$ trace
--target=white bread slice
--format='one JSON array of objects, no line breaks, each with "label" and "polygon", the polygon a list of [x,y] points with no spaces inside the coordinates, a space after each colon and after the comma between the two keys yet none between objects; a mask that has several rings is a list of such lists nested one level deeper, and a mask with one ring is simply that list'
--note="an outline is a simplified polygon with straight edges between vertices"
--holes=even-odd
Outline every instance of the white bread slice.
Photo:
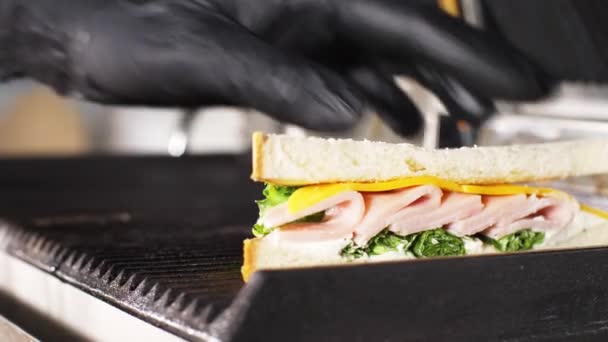
[{"label": "white bread slice", "polygon": [[253,180],[285,185],[300,185],[339,182],[376,182],[416,176],[433,176],[463,184],[493,184],[537,181],[595,174],[608,173],[608,139],[599,139],[497,147],[484,147],[429,150],[409,144],[392,144],[379,142],[330,139],[310,137],[298,137],[255,133],[253,137]]},{"label": "white bread slice", "polygon": [[[321,243],[281,244],[269,237],[245,240],[244,247],[244,262],[242,269],[243,280],[247,281],[254,272],[258,270],[310,267],[315,266],[342,265],[374,262],[408,260],[414,258],[403,253],[395,252],[369,258],[363,258],[352,261],[345,260],[339,254],[345,244],[337,241]],[[608,246],[608,221],[597,216],[581,211],[575,217],[569,226],[556,235],[547,238],[545,242],[534,249],[540,250],[548,250]],[[474,255],[494,254],[500,253],[490,246],[485,245],[480,248],[467,248],[467,254]]]}]

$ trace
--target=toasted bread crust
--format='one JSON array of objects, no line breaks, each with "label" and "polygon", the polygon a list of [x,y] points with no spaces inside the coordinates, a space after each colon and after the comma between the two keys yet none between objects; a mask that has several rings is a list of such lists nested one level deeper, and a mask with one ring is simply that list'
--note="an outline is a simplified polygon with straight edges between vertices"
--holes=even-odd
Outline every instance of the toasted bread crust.
[{"label": "toasted bread crust", "polygon": [[257,248],[256,239],[248,239],[244,241],[244,246],[243,244],[244,254],[244,260],[243,264],[241,268],[241,274],[245,282],[247,282],[254,271],[255,273],[256,265],[256,246]]},{"label": "toasted bread crust", "polygon": [[251,178],[256,181],[261,181],[263,178],[263,153],[264,145],[267,139],[267,135],[259,132],[255,132],[252,137],[252,173]]}]

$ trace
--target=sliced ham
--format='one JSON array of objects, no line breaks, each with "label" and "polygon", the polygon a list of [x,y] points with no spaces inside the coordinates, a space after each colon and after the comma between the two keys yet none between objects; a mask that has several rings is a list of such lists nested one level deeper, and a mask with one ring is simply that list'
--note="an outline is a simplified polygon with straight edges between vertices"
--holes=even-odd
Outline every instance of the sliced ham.
[{"label": "sliced ham", "polygon": [[365,202],[365,214],[362,221],[356,226],[354,241],[359,245],[363,245],[373,237],[389,226],[394,220],[396,216],[403,215],[415,216],[437,210],[441,206],[442,190],[435,186],[425,185],[393,191],[374,193],[368,193],[364,194]]},{"label": "sliced ham", "polygon": [[408,235],[431,229],[439,228],[456,221],[469,217],[478,213],[483,209],[482,196],[469,194],[455,193],[446,193],[441,201],[440,207],[428,211],[417,213],[404,210],[393,217],[389,229],[394,232],[401,235]]},{"label": "sliced ham", "polygon": [[532,196],[527,198],[528,206],[528,210],[522,213],[522,215],[511,221],[505,220],[501,221],[494,226],[481,233],[494,239],[498,239],[524,229],[528,229],[545,232],[556,231],[561,229],[568,225],[573,218],[577,208],[576,203],[566,200],[549,197],[539,198]]},{"label": "sliced ham", "polygon": [[[346,191],[316,204],[297,213],[290,213],[287,208],[287,203],[268,209],[260,222],[268,227],[277,227],[281,226],[281,228],[272,232],[269,237],[278,240],[300,242],[314,242],[348,238],[352,238],[355,227],[361,220],[365,211],[365,206],[363,197],[360,193],[353,191]],[[289,223],[322,211],[326,211],[322,222]]]},{"label": "sliced ham", "polygon": [[322,201],[314,205],[294,213],[289,212],[286,202],[266,210],[263,217],[261,217],[260,223],[268,227],[278,227],[298,220],[303,218],[332,208],[342,203],[353,201],[362,201],[362,195],[355,191],[345,191]]},{"label": "sliced ham", "polygon": [[484,209],[476,215],[452,223],[447,226],[448,231],[458,236],[474,235],[480,233],[492,238],[499,238],[524,229],[530,229],[538,231],[558,230],[565,227],[571,220],[575,213],[576,207],[571,201],[550,197],[539,198],[535,196],[527,196],[523,194],[506,196],[484,196]]},{"label": "sliced ham", "polygon": [[[281,227],[271,233],[272,238],[285,241],[314,242],[352,238],[356,244],[362,246],[387,227],[392,231],[400,235],[407,235],[441,227],[458,236],[470,236],[481,233],[492,238],[499,238],[523,229],[531,229],[537,231],[556,231],[565,227],[573,218],[577,209],[576,202],[550,197],[540,198],[523,194],[513,195],[491,196],[457,193],[444,193],[439,187],[431,185],[423,185],[392,191],[371,193],[361,193],[354,191],[344,191],[296,213],[289,213],[286,203],[268,209],[259,222],[268,227]],[[322,222],[293,223],[303,218],[322,211],[326,212]]]},{"label": "sliced ham", "polygon": [[521,213],[527,210],[528,203],[526,195],[520,194],[521,195],[499,196],[483,196],[484,209],[475,215],[459,220],[447,225],[447,230],[451,233],[457,236],[469,236],[474,235],[488,228],[493,226],[502,220],[506,220],[511,222],[516,219],[523,217],[515,213]]}]

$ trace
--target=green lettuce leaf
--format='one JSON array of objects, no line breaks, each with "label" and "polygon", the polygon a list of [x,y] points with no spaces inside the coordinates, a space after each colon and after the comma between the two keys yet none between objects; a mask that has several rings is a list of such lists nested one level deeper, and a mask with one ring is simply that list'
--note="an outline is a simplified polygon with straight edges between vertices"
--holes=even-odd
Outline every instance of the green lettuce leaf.
[{"label": "green lettuce leaf", "polygon": [[[263,216],[266,210],[273,207],[288,201],[289,197],[299,188],[296,187],[282,186],[270,184],[267,183],[263,191],[264,199],[256,201],[259,209],[259,217]],[[271,233],[275,227],[266,227],[258,221],[252,229],[253,236],[262,237]],[[308,216],[298,220],[295,222],[321,222],[325,216],[325,212],[320,212]]]},{"label": "green lettuce leaf", "polygon": [[261,224],[257,223],[253,226],[252,231],[252,232],[255,237],[262,237],[267,235],[271,233],[273,229],[272,228],[268,228]]},{"label": "green lettuce leaf", "polygon": [[498,250],[502,252],[513,252],[525,250],[531,250],[534,246],[543,242],[545,235],[543,232],[534,232],[530,229],[526,229],[503,237],[497,240],[486,237],[482,238],[486,243],[490,243]]},{"label": "green lettuce leaf", "polygon": [[260,217],[264,215],[265,210],[283,203],[287,201],[292,194],[297,190],[297,187],[281,186],[270,184],[266,184],[266,185],[263,191],[264,199],[256,201],[260,212]]}]

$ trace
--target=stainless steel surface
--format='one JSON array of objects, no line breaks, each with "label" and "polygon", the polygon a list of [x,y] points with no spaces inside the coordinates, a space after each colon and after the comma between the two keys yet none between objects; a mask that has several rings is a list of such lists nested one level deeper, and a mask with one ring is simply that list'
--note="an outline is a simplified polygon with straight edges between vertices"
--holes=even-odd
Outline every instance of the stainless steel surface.
[{"label": "stainless steel surface", "polygon": [[483,125],[480,129],[478,145],[503,145],[507,144],[578,139],[596,137],[608,137],[608,86],[587,84],[567,83],[558,87],[556,91],[547,98],[537,102],[521,103],[497,102],[497,114]]},{"label": "stainless steel surface", "polygon": [[574,119],[579,120],[591,120],[608,121],[608,85],[597,84],[575,83],[562,83],[550,96],[545,99],[536,102],[520,103],[497,102],[498,112],[508,112],[526,115],[533,115]]},{"label": "stainless steel surface", "polygon": [[514,113],[498,114],[488,121],[480,130],[478,144],[481,145],[504,145],[516,143],[530,143],[588,138],[608,137],[608,121],[590,120],[580,120],[573,118],[550,117],[537,115],[525,115]]}]

